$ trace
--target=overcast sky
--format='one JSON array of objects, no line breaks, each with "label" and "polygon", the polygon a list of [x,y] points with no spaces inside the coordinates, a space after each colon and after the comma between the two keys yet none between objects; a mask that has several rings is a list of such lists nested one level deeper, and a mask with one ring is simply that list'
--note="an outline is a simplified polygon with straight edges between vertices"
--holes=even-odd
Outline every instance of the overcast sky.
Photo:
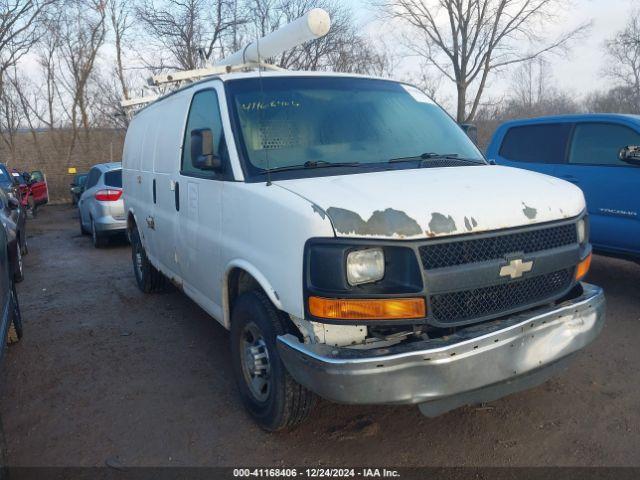
[{"label": "overcast sky", "polygon": [[[603,45],[606,39],[610,38],[626,24],[628,13],[635,8],[640,8],[640,0],[567,0],[567,5],[572,4],[561,23],[549,26],[548,32],[551,37],[563,30],[568,30],[586,22],[592,21],[593,25],[587,36],[574,44],[567,56],[549,58],[556,87],[581,95],[593,90],[607,88],[610,79],[603,75],[608,63],[603,51]],[[367,0],[354,0],[359,19],[371,31],[381,27],[371,25],[374,21],[372,12],[367,8]],[[494,78],[489,94],[502,95],[508,90],[510,81],[510,72],[499,76],[503,79]],[[401,69],[399,76],[405,68],[410,69],[415,65],[415,61],[407,60]]]}]

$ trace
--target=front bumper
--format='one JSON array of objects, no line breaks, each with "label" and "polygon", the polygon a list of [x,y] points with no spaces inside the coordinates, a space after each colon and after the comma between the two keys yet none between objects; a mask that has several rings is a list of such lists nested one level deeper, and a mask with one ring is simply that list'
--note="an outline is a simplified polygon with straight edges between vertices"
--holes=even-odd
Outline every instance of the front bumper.
[{"label": "front bumper", "polygon": [[286,367],[295,380],[321,396],[335,402],[353,404],[420,404],[424,414],[436,415],[462,405],[491,400],[541,383],[563,367],[568,357],[593,341],[602,329],[605,319],[605,298],[601,288],[582,283],[583,292],[580,296],[557,305],[539,308],[503,319],[465,328],[448,337],[403,344],[373,350],[333,347],[322,344],[304,344],[291,334],[278,337],[279,353]]}]

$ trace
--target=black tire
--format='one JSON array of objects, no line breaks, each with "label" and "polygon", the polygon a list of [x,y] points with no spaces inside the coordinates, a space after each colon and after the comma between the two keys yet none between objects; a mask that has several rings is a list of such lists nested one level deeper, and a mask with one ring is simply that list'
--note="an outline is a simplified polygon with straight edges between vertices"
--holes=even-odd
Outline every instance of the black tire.
[{"label": "black tire", "polygon": [[19,283],[24,280],[24,266],[22,256],[22,251],[20,247],[19,243],[17,243],[16,248],[16,254],[15,258],[13,262],[14,272],[14,277],[13,275],[14,282]]},{"label": "black tire", "polygon": [[148,259],[140,238],[137,228],[134,226],[131,233],[132,259],[132,263],[136,282],[141,291],[145,293],[156,293],[164,291],[166,287],[166,277],[151,264]]},{"label": "black tire", "polygon": [[95,248],[101,248],[107,245],[108,241],[108,239],[102,235],[98,233],[96,229],[94,220],[92,218],[91,221],[91,230],[92,242]]},{"label": "black tire", "polygon": [[23,329],[21,313],[16,290],[15,283],[12,287],[11,299],[12,309],[12,314],[11,325],[10,323],[7,339],[7,343],[11,344],[16,343],[22,338],[23,334]]},{"label": "black tire", "polygon": [[22,235],[24,235],[24,239],[21,239],[21,247],[22,256],[24,256],[28,255],[29,252],[28,247],[28,242],[27,240],[26,233],[23,232]]},{"label": "black tire", "polygon": [[[251,415],[261,428],[270,432],[293,428],[303,422],[309,415],[317,399],[315,394],[296,382],[288,373],[278,354],[277,345],[277,336],[287,333],[287,322],[282,313],[274,307],[263,291],[251,291],[240,295],[233,308],[230,340],[234,373],[243,403]],[[252,343],[260,347],[250,357],[246,347]],[[256,393],[256,385],[251,385],[257,378],[259,386],[263,381],[269,385]],[[255,365],[259,365],[260,374],[255,376]],[[254,328],[263,336],[258,339],[254,333]],[[264,354],[265,349],[267,354],[265,361]],[[248,372],[253,367],[254,373]]]},{"label": "black tire", "polygon": [[79,213],[79,218],[80,230],[82,235],[86,235],[89,233],[83,225],[82,220],[82,216],[80,212]]}]

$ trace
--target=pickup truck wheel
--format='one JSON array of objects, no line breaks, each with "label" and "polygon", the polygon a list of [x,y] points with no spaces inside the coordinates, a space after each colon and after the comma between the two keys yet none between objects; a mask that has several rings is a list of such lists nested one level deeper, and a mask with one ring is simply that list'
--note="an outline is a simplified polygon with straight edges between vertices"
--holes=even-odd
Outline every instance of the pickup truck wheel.
[{"label": "pickup truck wheel", "polygon": [[288,332],[281,312],[276,309],[265,294],[259,291],[252,291],[239,296],[233,309],[231,331],[231,346],[234,375],[244,404],[251,415],[262,428],[271,432],[291,428],[301,423],[307,418],[315,404],[316,395],[299,384],[289,375],[279,356],[277,349],[277,336]]},{"label": "pickup truck wheel", "polygon": [[7,339],[7,343],[12,344],[18,342],[22,338],[23,334],[23,330],[21,314],[16,291],[15,284],[12,286],[11,297],[11,306],[12,310],[11,315],[11,325],[10,323]]},{"label": "pickup truck wheel", "polygon": [[141,241],[137,227],[132,230],[130,241],[132,246],[132,260],[134,273],[137,285],[143,293],[151,293],[160,292],[164,290],[166,286],[166,279],[163,274],[154,267],[149,261]]}]

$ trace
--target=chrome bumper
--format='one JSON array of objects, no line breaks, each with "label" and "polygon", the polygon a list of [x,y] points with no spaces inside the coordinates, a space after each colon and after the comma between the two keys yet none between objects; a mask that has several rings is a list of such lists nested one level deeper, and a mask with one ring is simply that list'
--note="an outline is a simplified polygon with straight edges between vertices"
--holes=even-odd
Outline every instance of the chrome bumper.
[{"label": "chrome bumper", "polygon": [[353,404],[421,404],[421,410],[427,415],[436,415],[462,405],[488,401],[542,383],[564,366],[568,357],[593,341],[601,331],[605,320],[605,298],[601,288],[583,283],[583,294],[559,305],[540,308],[504,319],[458,330],[455,334],[444,338],[404,344],[382,349],[368,350],[335,347],[319,344],[302,344],[292,334],[278,337],[279,353],[286,367],[295,380],[321,396],[335,402]]}]

